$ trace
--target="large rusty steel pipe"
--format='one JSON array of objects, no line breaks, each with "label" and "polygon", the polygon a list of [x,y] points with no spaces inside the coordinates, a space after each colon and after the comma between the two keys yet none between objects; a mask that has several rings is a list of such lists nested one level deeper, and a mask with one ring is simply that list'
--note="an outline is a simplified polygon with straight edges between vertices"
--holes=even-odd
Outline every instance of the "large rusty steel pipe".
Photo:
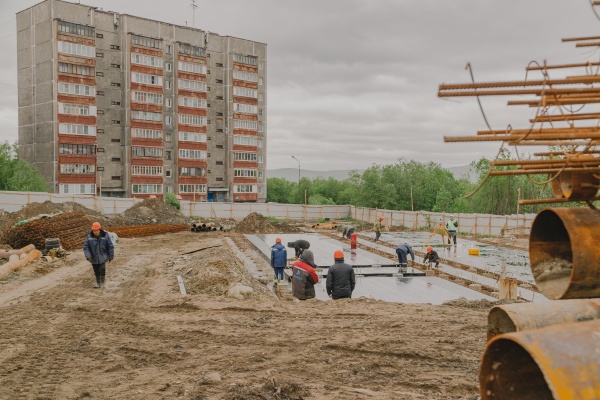
[{"label": "large rusty steel pipe", "polygon": [[600,299],[572,299],[565,300],[536,303],[507,304],[493,307],[488,315],[488,327],[487,336],[488,340],[496,336],[501,334],[533,329],[537,329],[553,325],[572,322],[579,322],[600,319]]},{"label": "large rusty steel pipe", "polygon": [[600,320],[584,322],[561,324],[538,329],[500,335],[494,338],[488,343],[483,356],[480,373],[480,394],[482,400],[532,400],[600,400],[600,339]]},{"label": "large rusty steel pipe", "polygon": [[588,208],[548,208],[540,212],[533,222],[530,234],[529,250],[531,269],[538,288],[542,294],[551,299],[591,298],[600,296],[600,211]]}]

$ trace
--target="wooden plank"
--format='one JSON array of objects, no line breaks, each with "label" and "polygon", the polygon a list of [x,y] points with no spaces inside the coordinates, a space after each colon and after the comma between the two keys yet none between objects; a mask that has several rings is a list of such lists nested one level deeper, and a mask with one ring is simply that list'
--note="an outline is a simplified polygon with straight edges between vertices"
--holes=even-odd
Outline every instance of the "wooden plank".
[{"label": "wooden plank", "polygon": [[183,295],[187,295],[187,294],[183,281],[182,277],[179,274],[177,277],[178,285],[179,283],[180,293]]}]

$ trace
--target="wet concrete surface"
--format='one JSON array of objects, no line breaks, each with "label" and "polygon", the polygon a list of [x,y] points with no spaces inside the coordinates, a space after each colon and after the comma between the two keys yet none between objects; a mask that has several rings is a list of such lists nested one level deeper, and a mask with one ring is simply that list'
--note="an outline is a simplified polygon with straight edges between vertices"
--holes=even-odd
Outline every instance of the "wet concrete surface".
[{"label": "wet concrete surface", "polygon": [[[497,299],[473,290],[433,276],[425,277],[367,276],[379,272],[394,273],[398,270],[394,268],[372,268],[356,267],[355,271],[356,277],[356,287],[352,298],[365,297],[391,302],[404,303],[422,303],[439,304],[462,297],[468,300],[475,300],[486,299],[493,302]],[[308,240],[311,244],[310,248],[315,256],[315,264],[327,267],[333,264],[333,252],[339,249],[344,250],[345,261],[352,265],[393,264],[397,263],[397,259],[392,254],[388,259],[361,249],[350,251],[349,244],[317,234],[262,234],[260,235],[245,235],[266,257],[270,257],[270,249],[277,237],[281,238],[284,245],[290,242],[300,239]],[[326,292],[324,275],[328,272],[326,267],[319,271],[320,279],[315,288],[317,298],[323,300],[329,299]],[[294,258],[294,249],[288,249],[288,258]]]},{"label": "wet concrete surface", "polygon": [[[380,241],[396,245],[403,243],[408,243],[416,250],[426,252],[426,246],[431,245],[440,257],[491,272],[500,273],[504,263],[506,266],[507,276],[531,283],[535,283],[530,267],[529,256],[527,251],[506,248],[465,239],[458,237],[456,251],[452,248],[442,244],[442,240],[439,234],[432,236],[430,232],[390,232],[381,234]],[[468,248],[477,248],[480,252],[480,256],[468,255]],[[375,232],[360,232],[368,237],[375,238]]]}]

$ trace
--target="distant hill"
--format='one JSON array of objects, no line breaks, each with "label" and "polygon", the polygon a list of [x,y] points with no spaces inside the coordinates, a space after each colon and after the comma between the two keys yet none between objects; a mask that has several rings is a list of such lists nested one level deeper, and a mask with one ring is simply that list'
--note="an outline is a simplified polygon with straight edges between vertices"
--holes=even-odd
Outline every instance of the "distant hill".
[{"label": "distant hill", "polygon": [[[350,170],[317,171],[301,169],[301,177],[312,179],[320,177],[325,179],[332,178],[339,180],[344,180],[348,178]],[[281,169],[267,170],[267,178],[280,178],[285,179],[291,182],[298,182],[298,169],[294,168],[283,168]],[[471,182],[476,182],[476,176],[472,173],[469,175],[470,166],[466,165],[467,166],[450,167],[446,169],[453,173],[457,179],[464,177],[470,178]],[[364,170],[356,170],[360,173],[364,172]]]}]

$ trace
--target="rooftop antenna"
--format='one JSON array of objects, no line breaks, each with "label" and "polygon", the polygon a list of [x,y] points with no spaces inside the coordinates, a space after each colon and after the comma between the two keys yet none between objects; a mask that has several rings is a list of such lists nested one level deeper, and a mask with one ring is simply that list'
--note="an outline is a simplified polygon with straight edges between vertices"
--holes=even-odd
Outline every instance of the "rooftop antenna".
[{"label": "rooftop antenna", "polygon": [[193,17],[192,28],[195,28],[195,11],[198,6],[194,3],[196,3],[196,0],[191,0],[191,5]]}]

